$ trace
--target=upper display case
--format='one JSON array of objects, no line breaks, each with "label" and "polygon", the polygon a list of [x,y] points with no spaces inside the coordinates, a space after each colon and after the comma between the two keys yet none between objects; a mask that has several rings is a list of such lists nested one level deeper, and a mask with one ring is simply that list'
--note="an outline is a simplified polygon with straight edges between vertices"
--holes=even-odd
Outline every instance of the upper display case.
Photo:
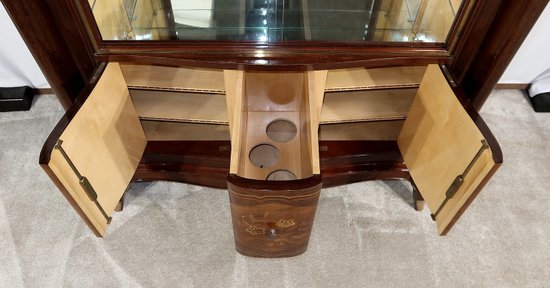
[{"label": "upper display case", "polygon": [[105,62],[126,62],[170,66],[205,67],[223,69],[314,70],[360,67],[371,68],[444,64],[455,82],[477,109],[481,107],[549,0],[501,0],[489,1],[467,0],[344,0],[337,1],[281,0],[226,0],[177,1],[159,0],[104,0],[14,1],[0,0],[12,18],[49,82],[65,107],[69,107],[95,77],[99,64]]},{"label": "upper display case", "polygon": [[201,40],[242,41],[258,43],[275,43],[301,41],[358,42],[370,41],[379,42],[417,42],[444,43],[463,0],[345,0],[341,1],[323,0],[231,0],[224,1],[208,0],[88,0],[103,40]]}]

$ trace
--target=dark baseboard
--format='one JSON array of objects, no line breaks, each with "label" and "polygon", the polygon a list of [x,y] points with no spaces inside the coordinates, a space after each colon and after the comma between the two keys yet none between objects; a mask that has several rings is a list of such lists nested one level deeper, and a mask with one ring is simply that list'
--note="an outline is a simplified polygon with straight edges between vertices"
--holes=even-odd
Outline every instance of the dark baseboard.
[{"label": "dark baseboard", "polygon": [[43,95],[54,94],[53,89],[51,88],[33,88],[32,91],[34,95]]},{"label": "dark baseboard", "polygon": [[548,93],[543,93],[535,95],[534,97],[530,97],[531,102],[535,111],[538,112],[550,112],[550,92],[546,92]]},{"label": "dark baseboard", "polygon": [[529,88],[530,84],[528,83],[498,83],[495,87],[495,89],[510,89],[521,90],[525,90]]},{"label": "dark baseboard", "polygon": [[32,89],[26,85],[22,87],[0,88],[0,112],[17,111],[26,111],[30,109],[34,95]]}]

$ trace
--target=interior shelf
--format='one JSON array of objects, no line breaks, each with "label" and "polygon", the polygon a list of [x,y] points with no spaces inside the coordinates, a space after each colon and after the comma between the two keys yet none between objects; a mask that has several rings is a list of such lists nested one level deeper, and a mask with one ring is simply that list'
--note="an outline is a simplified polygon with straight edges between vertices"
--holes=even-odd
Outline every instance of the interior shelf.
[{"label": "interior shelf", "polygon": [[405,89],[388,89],[378,90],[356,91],[332,92],[326,93],[320,119],[320,124],[337,123],[374,121],[387,120],[400,120],[405,119],[416,94],[417,88],[407,88]]},{"label": "interior shelf", "polygon": [[215,94],[164,91],[142,90],[130,89],[131,96],[140,119],[179,122],[214,124],[221,124],[228,125],[228,119],[225,95]]},{"label": "interior shelf", "polygon": [[167,67],[147,65],[120,64],[125,79],[129,88],[172,91],[195,92],[199,92],[217,94],[225,94],[224,77],[223,70],[208,69],[200,68]]},{"label": "interior shelf", "polygon": [[348,69],[330,70],[328,73],[325,91],[329,92],[336,91],[365,90],[393,88],[418,88],[426,70],[426,66],[410,66],[408,67],[396,67],[386,68],[368,69],[360,68]]},{"label": "interior shelf", "polygon": [[229,126],[227,125],[206,124],[198,123],[185,123],[160,121],[142,120],[141,123],[148,141],[230,141]]},{"label": "interior shelf", "polygon": [[330,124],[320,125],[319,130],[319,141],[395,141],[399,134],[404,123],[404,120],[394,120],[390,121],[361,122]]}]

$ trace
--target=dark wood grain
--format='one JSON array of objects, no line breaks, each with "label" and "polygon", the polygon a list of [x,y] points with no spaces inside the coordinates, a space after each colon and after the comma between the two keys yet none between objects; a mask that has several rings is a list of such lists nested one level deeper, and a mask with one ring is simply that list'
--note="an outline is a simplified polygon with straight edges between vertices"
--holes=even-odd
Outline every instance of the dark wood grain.
[{"label": "dark wood grain", "polygon": [[174,181],[210,187],[223,189],[227,188],[227,177],[229,173],[230,155],[230,141],[149,141],[146,147],[141,161],[136,171],[132,181],[136,182],[145,181],[155,181],[159,180]]},{"label": "dark wood grain", "polygon": [[[474,45],[457,53],[455,64],[451,66],[451,70],[457,79],[459,84],[468,100],[472,102],[477,111],[481,108],[525,39],[545,7],[549,4],[549,0],[533,0],[525,1],[503,0],[501,1],[480,1],[482,5],[491,7],[478,8],[477,12],[482,14],[472,22],[472,26],[479,21],[488,21],[482,16],[491,17],[493,20],[482,37],[471,39],[475,34],[466,34],[464,41],[470,46],[477,40],[478,46]],[[470,64],[465,67],[459,63]],[[475,28],[472,33],[478,32]],[[498,11],[493,17],[494,11]],[[486,23],[482,27],[487,27]]]},{"label": "dark wood grain", "polygon": [[[91,68],[103,61],[126,61],[150,64],[234,68],[240,65],[247,65],[249,69],[300,70],[309,69],[329,69],[351,67],[375,67],[419,65],[431,63],[448,64],[451,71],[466,94],[466,98],[473,103],[475,108],[479,109],[505,69],[545,6],[549,0],[533,0],[519,1],[505,0],[483,1],[466,0],[461,8],[446,44],[406,43],[349,43],[299,42],[263,45],[243,42],[167,41],[103,41],[86,0],[70,1],[8,1],[2,1],[64,107],[68,108],[89,80]],[[264,51],[259,58],[258,50]],[[95,56],[95,64],[91,59]]]},{"label": "dark wood grain", "polygon": [[75,30],[78,25],[78,21],[74,14],[64,6],[64,1],[13,1],[1,0],[3,4],[45,77],[65,109],[69,108],[72,103],[84,88],[96,65],[92,55],[86,55],[85,48],[89,39],[82,39]]},{"label": "dark wood grain", "polygon": [[306,179],[290,181],[262,181],[245,179],[232,174],[227,177],[235,242],[237,251],[244,255],[256,257],[288,257],[298,255],[306,251],[312,228],[322,183],[320,174]]},{"label": "dark wood grain", "polygon": [[[187,183],[222,189],[227,188],[226,179],[229,173],[230,153],[230,141],[149,141],[132,181],[148,181],[163,180]],[[320,141],[320,155],[321,173],[325,187],[330,187],[369,180],[382,179],[394,179],[401,178],[406,180],[410,178],[407,168],[403,161],[395,141]]]}]

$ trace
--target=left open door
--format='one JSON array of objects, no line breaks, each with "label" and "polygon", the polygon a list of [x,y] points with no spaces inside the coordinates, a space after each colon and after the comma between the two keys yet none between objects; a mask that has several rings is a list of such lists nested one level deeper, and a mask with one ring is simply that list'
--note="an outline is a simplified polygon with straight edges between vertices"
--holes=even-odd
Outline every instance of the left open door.
[{"label": "left open door", "polygon": [[138,116],[131,99],[126,83],[118,63],[109,63],[90,94],[80,109],[73,107],[77,112],[69,110],[53,132],[43,149],[40,162],[46,172],[94,233],[99,237],[104,236],[114,210],[130,182],[144,152],[147,141]]}]

